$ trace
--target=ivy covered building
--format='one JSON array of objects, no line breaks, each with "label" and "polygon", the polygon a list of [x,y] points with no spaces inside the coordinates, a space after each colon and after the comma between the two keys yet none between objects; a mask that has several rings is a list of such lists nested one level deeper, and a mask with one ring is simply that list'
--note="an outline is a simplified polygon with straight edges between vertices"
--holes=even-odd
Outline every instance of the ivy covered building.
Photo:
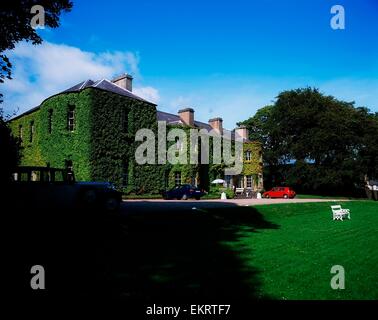
[{"label": "ivy covered building", "polygon": [[225,130],[222,126],[222,118],[211,119],[206,123],[194,120],[194,110],[190,108],[180,110],[177,115],[156,110],[156,105],[132,93],[132,76],[125,74],[110,81],[106,79],[95,81],[87,80],[46,99],[38,106],[10,120],[10,124],[13,134],[21,140],[21,165],[32,166],[72,167],[78,180],[110,181],[124,188],[126,192],[147,193],[155,193],[179,183],[194,183],[208,190],[212,179],[221,178],[226,180],[229,187],[235,185],[241,188],[262,189],[262,163],[261,144],[249,141],[247,129],[243,127],[235,129],[232,133],[243,138],[244,157],[242,174],[236,177],[224,177],[223,165],[181,164],[152,164],[138,165],[135,160],[135,151],[140,143],[135,141],[135,133],[143,127],[157,133],[157,121],[165,121],[169,128],[199,128],[209,130],[215,129],[222,134]]}]

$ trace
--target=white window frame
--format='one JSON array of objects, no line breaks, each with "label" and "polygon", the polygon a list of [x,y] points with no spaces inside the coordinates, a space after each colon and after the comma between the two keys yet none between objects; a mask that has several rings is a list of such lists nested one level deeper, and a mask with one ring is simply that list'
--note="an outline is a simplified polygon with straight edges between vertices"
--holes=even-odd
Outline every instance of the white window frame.
[{"label": "white window frame", "polygon": [[252,188],[253,186],[253,180],[251,175],[247,175],[249,176],[246,176],[246,187],[248,188]]},{"label": "white window frame", "polygon": [[73,132],[75,131],[75,106],[71,105],[69,108],[67,116],[68,126],[68,131]]}]

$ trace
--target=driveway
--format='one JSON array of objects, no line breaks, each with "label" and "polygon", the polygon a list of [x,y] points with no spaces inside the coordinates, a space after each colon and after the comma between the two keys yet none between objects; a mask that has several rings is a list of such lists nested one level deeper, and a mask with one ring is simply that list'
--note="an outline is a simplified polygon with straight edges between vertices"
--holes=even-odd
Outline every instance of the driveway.
[{"label": "driveway", "polygon": [[300,203],[323,202],[330,202],[334,201],[336,202],[347,201],[349,200],[317,199],[232,199],[222,200],[218,199],[212,200],[171,200],[155,199],[151,200],[147,199],[139,199],[137,200],[124,200],[122,204],[122,212],[126,213],[129,212],[147,212],[162,211],[166,212],[170,211],[187,210],[195,210],[203,208],[217,208],[241,206],[258,205],[289,203]]}]

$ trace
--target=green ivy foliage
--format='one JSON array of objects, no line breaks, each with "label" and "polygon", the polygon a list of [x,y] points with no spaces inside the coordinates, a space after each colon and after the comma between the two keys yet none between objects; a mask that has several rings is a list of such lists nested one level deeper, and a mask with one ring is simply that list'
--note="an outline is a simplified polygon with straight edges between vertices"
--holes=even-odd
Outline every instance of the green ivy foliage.
[{"label": "green ivy foliage", "polygon": [[[141,194],[145,193],[156,194],[175,185],[175,172],[181,172],[181,183],[191,183],[194,177],[202,188],[209,190],[211,181],[217,178],[223,178],[224,164],[211,164],[212,156],[210,151],[210,164],[173,164],[138,165],[135,160],[135,150],[141,143],[135,141],[136,132],[144,127],[150,129],[155,133],[157,145],[157,130],[156,107],[151,104],[115,94],[95,88],[87,88],[79,92],[58,94],[44,101],[38,110],[11,121],[10,126],[14,136],[18,137],[20,124],[23,130],[21,165],[49,166],[61,168],[65,167],[68,160],[72,161],[74,170],[77,180],[110,181],[123,188],[124,193]],[[260,157],[261,144],[255,142],[244,144],[244,151],[248,150],[252,151],[252,161],[245,161],[243,175],[255,175],[262,172],[262,165]],[[75,118],[75,126],[72,132],[68,130],[68,113],[70,106],[74,106]],[[188,126],[168,126],[168,130],[176,128],[184,129],[187,134],[187,159],[190,160],[190,135]],[[34,130],[33,141],[29,142],[30,132],[30,124],[33,120]],[[212,150],[212,139],[210,138],[210,150]],[[123,176],[127,167],[127,177]],[[175,143],[170,141],[167,147]],[[122,184],[127,179],[127,185]],[[198,154],[200,160],[200,150]]]},{"label": "green ivy foliage", "polygon": [[[47,165],[44,159],[42,156],[40,144],[40,123],[39,119],[40,109],[33,112],[15,120],[9,123],[13,136],[20,139],[20,149],[21,156],[20,161],[20,165],[39,166]],[[34,141],[30,142],[30,136],[31,132],[30,124],[34,121],[34,129],[33,140]],[[22,128],[22,137],[21,139],[20,132],[20,128]]]},{"label": "green ivy foliage", "polygon": [[[147,193],[156,190],[154,183],[161,180],[161,174],[158,170],[154,173],[144,166],[135,165],[134,154],[136,144],[134,140],[136,131],[140,128],[149,128],[156,131],[156,109],[154,105],[94,88],[88,88],[78,93],[65,93],[56,95],[43,102],[35,112],[25,115],[10,122],[13,134],[18,137],[19,125],[23,126],[23,136],[21,165],[51,166],[61,168],[65,167],[67,159],[72,161],[77,180],[87,180],[110,181],[120,186],[123,180],[123,172],[124,162],[129,168],[129,188],[134,191],[144,189]],[[75,107],[75,127],[73,132],[69,131],[67,126],[68,120],[67,116],[70,105]],[[29,141],[30,127],[30,121],[34,121],[35,128],[32,142]],[[52,109],[51,133],[50,134],[49,113]],[[127,116],[127,124],[124,131],[123,116]]]},{"label": "green ivy foliage", "polygon": [[[247,176],[250,175],[254,176],[260,173],[262,173],[263,169],[262,156],[262,146],[260,142],[253,141],[251,142],[245,142],[243,145],[243,170],[242,174]],[[247,151],[251,151],[251,160],[246,160],[246,156],[245,156]]]},{"label": "green ivy foliage", "polygon": [[[40,138],[39,142],[42,154],[45,162],[49,162],[51,166],[60,168],[66,166],[66,161],[72,161],[75,174],[78,180],[90,180],[92,177],[88,164],[91,147],[91,124],[88,120],[90,116],[91,92],[94,90],[86,89],[80,92],[56,95],[45,101],[40,108],[40,126],[39,130]],[[75,120],[74,123],[74,129],[72,132],[68,130],[68,111],[70,106],[74,107]],[[49,113],[52,112],[51,134],[49,131]]]}]

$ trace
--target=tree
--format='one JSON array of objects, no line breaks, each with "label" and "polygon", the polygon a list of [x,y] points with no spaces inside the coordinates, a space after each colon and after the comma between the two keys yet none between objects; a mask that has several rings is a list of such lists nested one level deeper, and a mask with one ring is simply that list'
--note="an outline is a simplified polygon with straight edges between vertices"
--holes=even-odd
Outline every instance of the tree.
[{"label": "tree", "polygon": [[237,124],[239,126],[244,125],[248,128],[249,134],[249,139],[252,141],[258,141],[262,143],[264,151],[264,161],[271,165],[277,165],[280,161],[276,148],[278,144],[272,131],[273,125],[271,122],[272,120],[272,113],[274,109],[274,105],[268,105],[258,110],[254,116],[244,121]]},{"label": "tree", "polygon": [[378,113],[371,114],[367,108],[359,108],[358,110],[363,121],[362,126],[362,144],[360,152],[360,170],[366,173],[366,177],[369,179],[378,179]]},{"label": "tree", "polygon": [[[239,126],[244,125],[248,128],[249,134],[249,139],[252,141],[258,141],[262,143],[263,153],[263,159],[265,166],[269,168],[269,172],[264,172],[264,176],[270,180],[276,180],[279,173],[277,172],[279,165],[285,160],[280,157],[278,150],[279,144],[279,137],[276,136],[273,131],[274,125],[272,122],[272,113],[275,107],[274,105],[268,105],[258,110],[254,116],[244,121],[237,124]],[[270,188],[270,183],[265,186]]]},{"label": "tree", "polygon": [[2,152],[2,170],[0,170],[0,182],[3,186],[8,181],[13,170],[18,163],[19,155],[19,143],[18,139],[13,137],[10,129],[7,125],[1,110],[0,111],[0,149]]},{"label": "tree", "polygon": [[39,5],[43,7],[45,15],[45,26],[52,28],[55,28],[59,26],[59,16],[64,11],[70,11],[72,7],[72,3],[68,0],[60,0],[56,1],[46,0],[15,0],[2,3],[2,8],[0,12],[0,32],[1,36],[0,41],[0,83],[4,82],[5,78],[11,79],[11,63],[8,58],[3,52],[6,50],[10,50],[14,49],[16,43],[24,40],[29,41],[36,45],[41,43],[42,39],[31,25],[31,20],[34,14],[31,13],[31,8],[35,5]]},{"label": "tree", "polygon": [[[30,41],[34,44],[39,44],[43,41],[30,24],[33,16],[30,9],[35,5],[39,5],[43,7],[45,14],[45,26],[55,28],[59,26],[59,16],[64,11],[70,11],[72,7],[72,3],[68,0],[60,0],[56,1],[44,0],[15,0],[2,3],[0,14],[0,85],[6,79],[11,79],[11,71],[12,65],[9,59],[4,53],[5,50],[10,50],[14,49],[16,43],[23,40]],[[4,117],[2,109],[0,109],[0,148],[2,155],[4,164],[0,173],[0,182],[6,182],[12,170],[17,163],[18,159],[18,141],[13,137]],[[0,92],[0,104],[3,95]]]},{"label": "tree", "polygon": [[327,96],[312,88],[306,88],[281,92],[278,96],[274,105],[260,109],[255,116],[243,122],[251,131],[250,138],[262,140],[264,148],[264,160],[269,169],[265,177],[274,177],[281,176],[283,181],[305,191],[318,192],[347,192],[353,189],[363,181],[364,175],[375,175],[377,171],[377,116],[372,114],[365,108],[355,108],[353,102],[346,102],[338,100],[331,96]]}]

